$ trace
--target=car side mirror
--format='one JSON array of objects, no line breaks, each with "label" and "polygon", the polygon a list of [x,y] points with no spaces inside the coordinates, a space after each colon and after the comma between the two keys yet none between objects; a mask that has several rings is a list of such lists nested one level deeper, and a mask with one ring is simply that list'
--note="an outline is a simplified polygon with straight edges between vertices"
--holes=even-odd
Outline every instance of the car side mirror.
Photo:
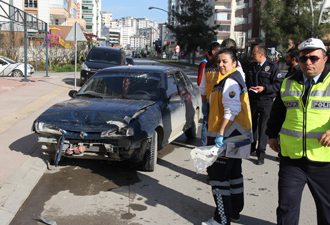
[{"label": "car side mirror", "polygon": [[169,103],[183,103],[183,101],[181,97],[182,96],[176,95],[172,95],[171,97],[170,95]]},{"label": "car side mirror", "polygon": [[75,98],[77,94],[77,90],[70,90],[70,91],[68,95],[73,98]]}]

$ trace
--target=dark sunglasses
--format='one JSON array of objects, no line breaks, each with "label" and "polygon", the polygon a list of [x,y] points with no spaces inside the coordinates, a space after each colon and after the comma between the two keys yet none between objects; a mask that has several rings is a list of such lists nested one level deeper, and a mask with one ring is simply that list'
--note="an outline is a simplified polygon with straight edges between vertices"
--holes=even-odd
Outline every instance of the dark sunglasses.
[{"label": "dark sunglasses", "polygon": [[324,58],[324,56],[320,58],[321,57],[315,56],[306,57],[308,56],[302,56],[300,57],[299,58],[299,62],[304,63],[305,63],[309,58],[311,62],[314,63],[318,61],[319,59]]}]

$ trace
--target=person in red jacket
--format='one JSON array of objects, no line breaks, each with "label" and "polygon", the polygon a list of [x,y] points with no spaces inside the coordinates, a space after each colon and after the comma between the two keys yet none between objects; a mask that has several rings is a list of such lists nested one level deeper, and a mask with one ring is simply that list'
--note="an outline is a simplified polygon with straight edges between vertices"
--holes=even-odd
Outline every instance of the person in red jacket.
[{"label": "person in red jacket", "polygon": [[[210,46],[210,50],[207,52],[205,57],[201,62],[199,65],[198,72],[198,78],[197,83],[199,87],[201,83],[201,82],[204,72],[206,64],[212,59],[213,55],[219,51],[220,49],[220,43],[216,42],[213,42]],[[201,144],[202,146],[206,146],[207,140],[207,126],[208,116],[206,110],[205,112],[206,107],[204,107],[203,116],[204,116],[202,125],[201,138]]]},{"label": "person in red jacket", "polygon": [[203,73],[203,71],[207,63],[207,62],[211,60],[213,55],[218,51],[220,50],[220,43],[216,42],[213,42],[210,46],[210,50],[206,52],[205,57],[200,63],[198,69],[198,77],[197,81],[198,87],[200,84],[202,79]]}]

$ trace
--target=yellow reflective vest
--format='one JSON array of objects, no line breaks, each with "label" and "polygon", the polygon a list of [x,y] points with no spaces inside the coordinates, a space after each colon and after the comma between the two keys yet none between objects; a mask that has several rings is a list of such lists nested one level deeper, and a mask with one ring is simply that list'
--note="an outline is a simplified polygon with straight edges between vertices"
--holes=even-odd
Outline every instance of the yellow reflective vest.
[{"label": "yellow reflective vest", "polygon": [[324,147],[318,143],[318,139],[328,130],[330,130],[330,74],[329,72],[322,82],[315,84],[310,88],[305,105],[302,100],[305,88],[304,84],[300,84],[295,80],[286,78],[281,85],[281,98],[287,110],[285,120],[280,131],[281,153],[283,156],[287,156],[292,159],[296,159],[306,157],[310,160],[320,162],[330,162],[330,147]]},{"label": "yellow reflective vest", "polygon": [[220,126],[223,119],[224,113],[224,108],[222,104],[222,93],[225,82],[229,78],[234,79],[238,83],[241,88],[240,98],[241,104],[241,110],[238,115],[234,117],[233,123],[227,130],[224,134],[224,138],[242,135],[246,136],[248,141],[244,144],[249,144],[253,142],[252,127],[252,122],[250,104],[247,89],[244,81],[240,73],[235,69],[226,74],[222,76],[225,77],[221,80],[219,84],[215,85],[211,94],[211,99],[209,116],[208,125],[208,130],[207,135],[211,137],[216,137],[220,129]]}]

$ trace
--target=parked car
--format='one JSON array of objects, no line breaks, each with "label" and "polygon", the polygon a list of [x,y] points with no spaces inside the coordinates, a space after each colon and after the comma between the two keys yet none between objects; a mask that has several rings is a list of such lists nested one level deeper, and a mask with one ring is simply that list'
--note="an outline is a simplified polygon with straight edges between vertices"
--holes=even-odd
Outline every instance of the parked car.
[{"label": "parked car", "polygon": [[80,84],[81,86],[92,76],[97,72],[102,69],[110,67],[126,65],[126,55],[124,50],[120,48],[116,48],[104,46],[98,46],[100,47],[95,47],[90,50],[86,58],[86,59],[81,68],[80,77]]},{"label": "parked car", "polygon": [[[0,76],[4,76],[23,77],[24,75],[24,63],[20,63],[16,62],[13,60],[3,56],[0,56]],[[27,64],[27,75],[31,76],[35,71],[33,66],[29,64]]]},{"label": "parked car", "polygon": [[134,59],[131,57],[126,56],[126,61],[128,65],[135,65]]},{"label": "parked car", "polygon": [[141,58],[141,55],[139,53],[135,53],[134,58]]},{"label": "parked car", "polygon": [[175,54],[173,55],[172,55],[171,59],[174,60],[178,60],[178,56]]},{"label": "parked car", "polygon": [[143,171],[153,171],[156,166],[158,151],[184,133],[189,138],[195,138],[201,111],[201,100],[199,89],[194,86],[190,80],[181,70],[168,67],[152,66],[123,66],[108,68],[100,71],[87,81],[79,91],[73,90],[69,91],[70,100],[57,103],[44,112],[34,121],[33,129],[38,135],[38,141],[41,145],[43,150],[49,154],[51,164],[57,164],[63,154],[67,157],[90,158],[116,161],[129,160],[141,163]]}]

